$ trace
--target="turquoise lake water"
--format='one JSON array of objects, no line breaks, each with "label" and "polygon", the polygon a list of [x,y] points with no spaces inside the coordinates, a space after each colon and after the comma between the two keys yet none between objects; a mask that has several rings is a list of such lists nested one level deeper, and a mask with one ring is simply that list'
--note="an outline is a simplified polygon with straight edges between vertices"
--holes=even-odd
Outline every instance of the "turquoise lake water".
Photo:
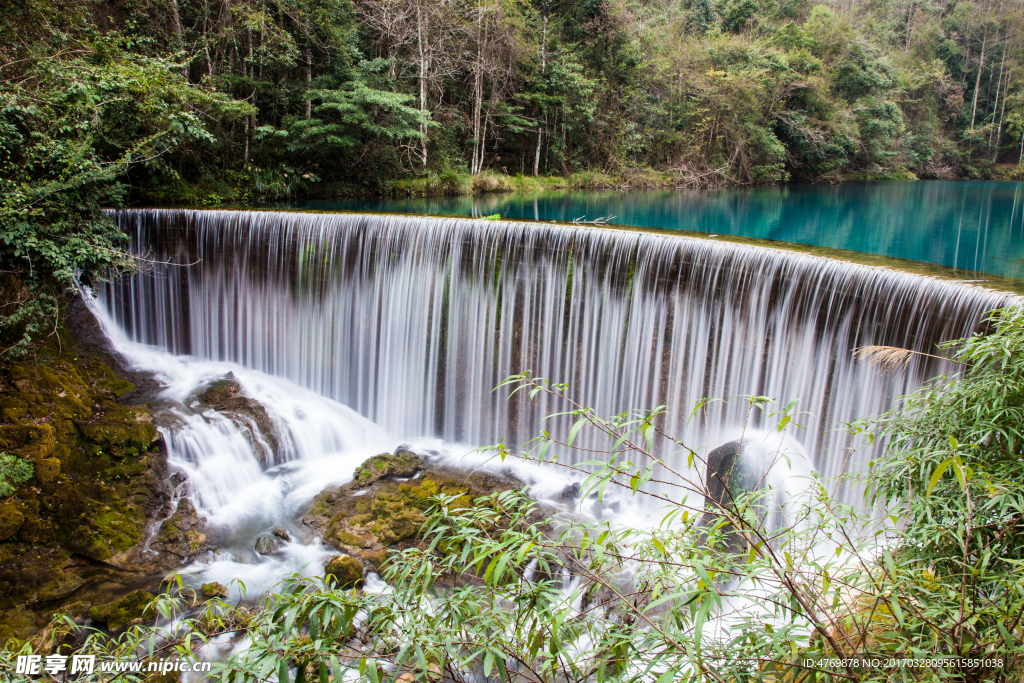
[{"label": "turquoise lake water", "polygon": [[824,185],[808,185],[693,191],[593,191],[490,195],[471,197],[321,200],[291,203],[287,207],[325,210],[374,211],[480,216],[498,213],[507,218],[568,221],[611,218],[610,223],[792,242],[920,261],[964,270],[1024,279],[1024,183],[968,181],[905,181]]}]

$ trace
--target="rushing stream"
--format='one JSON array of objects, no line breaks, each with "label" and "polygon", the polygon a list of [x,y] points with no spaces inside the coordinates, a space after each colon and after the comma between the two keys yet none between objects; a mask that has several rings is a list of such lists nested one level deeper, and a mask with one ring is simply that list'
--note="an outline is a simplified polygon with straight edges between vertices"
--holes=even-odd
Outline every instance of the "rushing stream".
[{"label": "rushing stream", "polygon": [[[794,433],[792,447],[826,477],[842,470],[849,440],[835,426],[886,410],[893,398],[952,365],[926,357],[914,357],[905,371],[886,374],[853,359],[854,348],[875,343],[933,353],[937,343],[974,332],[985,312],[1005,304],[1007,296],[963,284],[784,251],[695,239],[582,227],[415,217],[212,211],[130,210],[114,214],[137,248],[153,257],[153,269],[97,291],[98,307],[115,345],[136,365],[156,371],[164,383],[165,436],[171,466],[188,477],[190,498],[208,521],[221,554],[194,567],[206,581],[240,579],[259,592],[290,570],[319,571],[329,552],[295,521],[319,489],[348,480],[359,461],[403,443],[452,457],[501,439],[518,444],[536,435],[551,404],[507,400],[507,392],[491,391],[504,377],[525,370],[569,384],[572,394],[604,414],[667,403],[666,429],[696,448],[716,447],[747,427],[754,435],[770,421],[756,413],[748,420],[745,400],[711,404],[704,419],[688,419],[700,397],[767,395],[784,404],[799,398],[804,431]],[[282,437],[275,459],[263,462],[242,428],[214,412],[195,409],[195,392],[229,372],[266,408]],[[277,556],[255,555],[253,539],[275,526],[285,526],[293,538]],[[559,491],[568,480],[546,475],[535,488],[540,497]],[[618,506],[619,522],[640,523],[636,510]],[[853,467],[871,455],[861,451],[852,458]]]}]

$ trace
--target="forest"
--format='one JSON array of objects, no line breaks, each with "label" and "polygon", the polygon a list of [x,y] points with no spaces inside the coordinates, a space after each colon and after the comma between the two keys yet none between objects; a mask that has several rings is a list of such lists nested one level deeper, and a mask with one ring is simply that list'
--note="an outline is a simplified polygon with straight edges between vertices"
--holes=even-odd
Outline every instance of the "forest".
[{"label": "forest", "polygon": [[1019,2],[923,0],[682,0],[676,3],[633,0],[120,0],[113,2],[6,0],[0,46],[3,107],[0,124],[5,202],[34,183],[101,183],[106,190],[146,204],[245,202],[294,196],[417,191],[448,193],[531,187],[529,177],[555,177],[572,186],[705,186],[879,178],[1013,177],[1024,153],[1024,11]]}]

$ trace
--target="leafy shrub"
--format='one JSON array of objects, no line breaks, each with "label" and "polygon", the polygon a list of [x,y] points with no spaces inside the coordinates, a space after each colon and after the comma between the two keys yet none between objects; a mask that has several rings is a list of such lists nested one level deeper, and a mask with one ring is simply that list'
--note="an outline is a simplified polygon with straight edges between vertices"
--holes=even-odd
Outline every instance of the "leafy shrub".
[{"label": "leafy shrub", "polygon": [[31,462],[6,453],[0,453],[0,497],[7,497],[13,494],[16,486],[24,483],[34,477],[34,468]]}]

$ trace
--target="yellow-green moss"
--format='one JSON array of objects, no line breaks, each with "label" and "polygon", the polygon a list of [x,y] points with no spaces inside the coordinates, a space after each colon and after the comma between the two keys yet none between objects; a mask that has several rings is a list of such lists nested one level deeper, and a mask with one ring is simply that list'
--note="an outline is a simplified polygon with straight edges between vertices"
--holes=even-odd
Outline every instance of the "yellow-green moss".
[{"label": "yellow-green moss", "polygon": [[326,540],[343,546],[347,546],[355,548],[363,548],[366,544],[366,539],[340,528],[336,525],[329,528]]},{"label": "yellow-green moss", "polygon": [[[117,377],[114,370],[98,358],[84,357],[65,330],[60,329],[56,338],[34,349],[25,360],[0,362],[0,450],[33,463],[34,477],[18,487],[0,510],[0,608],[10,613],[22,608],[35,611],[33,600],[52,601],[65,595],[81,585],[80,572],[65,570],[72,552],[105,562],[140,542],[146,521],[146,507],[158,485],[150,468],[153,456],[147,453],[158,436],[146,407],[121,405],[115,401],[133,388],[132,383]],[[19,627],[3,632],[14,636],[28,629]],[[45,626],[45,620],[27,632]]]},{"label": "yellow-green moss", "polygon": [[344,588],[362,585],[364,573],[363,565],[356,558],[346,555],[339,555],[330,559],[325,566],[325,574],[333,577],[338,586]]},{"label": "yellow-green moss", "polygon": [[146,610],[156,598],[150,593],[141,589],[133,591],[117,601],[93,607],[89,612],[89,617],[94,621],[104,624],[110,631],[117,631],[144,617],[156,617],[155,612]]},{"label": "yellow-green moss", "polygon": [[205,597],[212,598],[218,597],[223,598],[227,598],[229,594],[227,587],[218,582],[212,582],[210,583],[202,584],[200,591]]},{"label": "yellow-green moss", "polygon": [[24,522],[24,515],[13,505],[5,505],[0,508],[0,541],[8,539],[15,534]]},{"label": "yellow-green moss", "polygon": [[354,478],[357,483],[364,486],[388,476],[409,477],[415,474],[421,467],[419,459],[416,455],[408,451],[398,451],[394,455],[386,453],[375,456],[367,460],[357,468],[354,474]]}]

